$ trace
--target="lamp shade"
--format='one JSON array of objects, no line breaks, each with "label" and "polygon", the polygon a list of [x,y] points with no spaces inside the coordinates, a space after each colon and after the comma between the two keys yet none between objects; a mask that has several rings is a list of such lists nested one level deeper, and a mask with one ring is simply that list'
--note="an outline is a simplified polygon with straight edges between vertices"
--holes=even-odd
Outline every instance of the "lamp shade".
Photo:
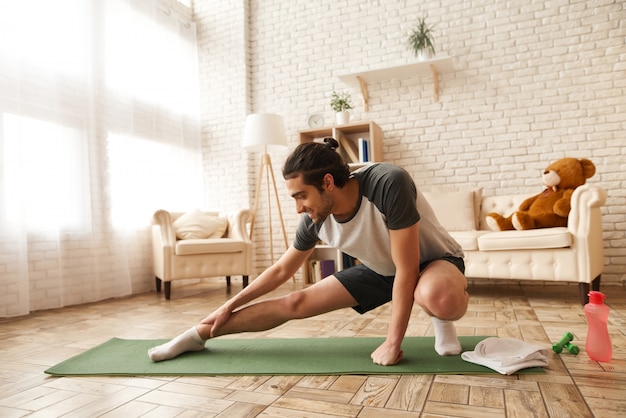
[{"label": "lamp shade", "polygon": [[284,147],[288,147],[286,133],[283,118],[275,114],[257,113],[259,114],[251,114],[246,117],[242,146],[245,149],[251,151],[265,151],[266,147],[275,146]]}]

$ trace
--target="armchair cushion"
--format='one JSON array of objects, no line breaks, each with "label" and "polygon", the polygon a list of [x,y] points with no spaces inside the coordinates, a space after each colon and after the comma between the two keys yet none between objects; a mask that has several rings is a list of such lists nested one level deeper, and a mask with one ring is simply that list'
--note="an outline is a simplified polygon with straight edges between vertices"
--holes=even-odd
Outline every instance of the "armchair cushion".
[{"label": "armchair cushion", "polygon": [[175,253],[178,256],[201,254],[226,254],[231,253],[244,252],[248,250],[248,244],[242,241],[230,238],[211,238],[207,239],[192,239],[180,240],[176,242]]},{"label": "armchair cushion", "polygon": [[213,216],[199,210],[196,210],[185,213],[173,222],[175,233],[177,238],[183,240],[195,239],[218,238],[223,237],[228,226],[228,219],[225,217]]}]

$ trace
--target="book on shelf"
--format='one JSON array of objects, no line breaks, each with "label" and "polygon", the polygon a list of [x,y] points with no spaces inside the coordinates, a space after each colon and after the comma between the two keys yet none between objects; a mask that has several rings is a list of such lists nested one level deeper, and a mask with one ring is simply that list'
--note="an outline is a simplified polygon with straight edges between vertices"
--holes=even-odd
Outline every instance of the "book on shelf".
[{"label": "book on shelf", "polygon": [[309,261],[308,269],[309,273],[309,282],[314,283],[321,280],[326,277],[330,276],[336,272],[335,260],[331,259],[325,260],[321,260],[313,259]]},{"label": "book on shelf", "polygon": [[319,265],[318,260],[314,259],[310,260],[309,259],[308,268],[308,282],[310,283],[314,283],[318,280],[316,278],[317,276],[317,272]]},{"label": "book on shelf", "polygon": [[322,279],[334,274],[336,272],[335,265],[335,260],[331,259],[326,259],[328,260],[321,260],[320,263],[321,277]]},{"label": "book on shelf", "polygon": [[369,157],[369,144],[367,140],[363,138],[358,138],[358,148],[359,162],[362,163],[369,162],[370,158]]}]

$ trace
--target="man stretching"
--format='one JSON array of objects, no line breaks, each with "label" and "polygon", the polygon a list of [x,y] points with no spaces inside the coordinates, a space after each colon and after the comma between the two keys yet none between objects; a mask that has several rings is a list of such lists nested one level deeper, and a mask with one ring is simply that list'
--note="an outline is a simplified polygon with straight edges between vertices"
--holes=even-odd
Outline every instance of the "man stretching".
[{"label": "man stretching", "polygon": [[[460,247],[438,222],[433,211],[406,171],[393,165],[380,163],[369,165],[352,173],[336,151],[338,144],[333,138],[326,138],[324,143],[311,142],[299,145],[286,160],[283,171],[287,189],[295,201],[297,212],[303,214],[297,229],[294,241],[279,260],[261,274],[248,286],[194,326],[167,343],[150,349],[148,355],[154,361],[168,360],[185,352],[203,350],[208,339],[228,334],[269,330],[293,319],[306,318],[348,307],[364,313],[391,301],[392,309],[385,340],[371,355],[373,362],[380,365],[394,365],[402,359],[403,353],[401,346],[415,302],[431,317],[435,335],[435,349],[441,355],[456,355],[462,351],[453,322],[465,314],[468,304],[467,281],[464,275],[463,253]],[[319,240],[360,260],[362,264],[342,270],[308,287],[277,298],[256,300],[288,281],[310,256]]]}]

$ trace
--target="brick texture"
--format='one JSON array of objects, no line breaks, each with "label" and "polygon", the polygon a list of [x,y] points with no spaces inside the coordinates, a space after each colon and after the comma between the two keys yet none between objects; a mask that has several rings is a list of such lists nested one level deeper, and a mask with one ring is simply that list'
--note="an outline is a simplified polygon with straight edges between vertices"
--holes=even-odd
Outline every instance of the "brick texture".
[{"label": "brick texture", "polygon": [[[252,206],[259,155],[248,155],[239,147],[246,113],[271,112],[284,116],[291,149],[297,145],[297,130],[306,129],[308,115],[321,112],[329,125],[333,117],[328,103],[332,90],[350,90],[355,105],[352,120],[374,120],[383,128],[385,160],[406,167],[420,188],[484,186],[484,194],[537,193],[542,189],[540,171],[552,161],[566,156],[590,158],[597,165],[597,174],[588,181],[608,189],[609,198],[603,210],[606,264],[603,283],[626,283],[626,148],[626,4],[618,1],[559,0],[529,5],[527,1],[472,0],[463,2],[440,0],[370,1],[326,0],[314,1],[245,0],[193,1],[198,28],[203,109],[203,144],[207,207]],[[341,83],[338,74],[409,63],[416,60],[406,46],[407,33],[418,17],[425,15],[435,27],[437,56],[451,56],[455,71],[440,76],[440,101],[434,102],[432,78],[424,75],[370,84],[369,112],[364,111],[359,90]],[[269,229],[265,203],[262,199],[255,231],[256,263],[259,271],[270,263],[267,248]],[[271,153],[290,241],[298,218],[281,182],[280,167],[288,151]],[[275,213],[273,227],[276,247],[284,246]]]}]

